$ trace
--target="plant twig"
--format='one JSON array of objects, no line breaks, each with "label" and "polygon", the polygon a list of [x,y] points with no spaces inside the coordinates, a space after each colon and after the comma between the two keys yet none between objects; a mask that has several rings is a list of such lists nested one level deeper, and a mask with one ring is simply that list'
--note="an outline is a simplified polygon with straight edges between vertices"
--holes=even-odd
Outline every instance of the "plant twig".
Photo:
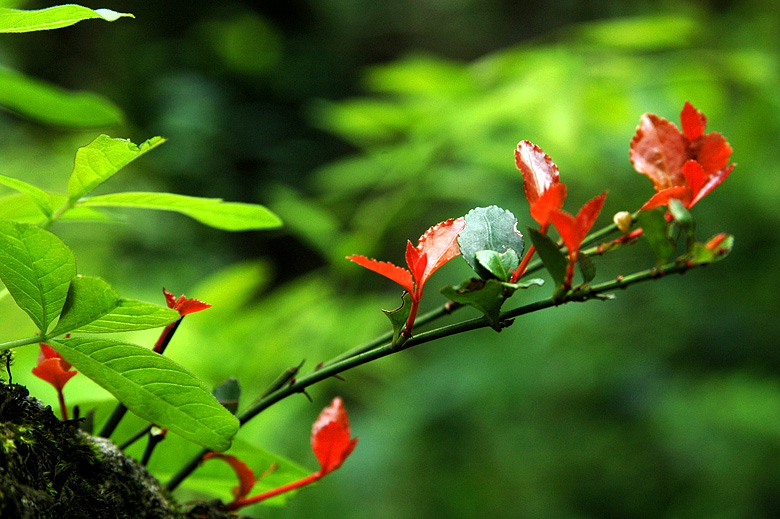
[{"label": "plant twig", "polygon": [[[349,352],[350,356],[343,354],[324,364],[316,370],[296,379],[293,383],[284,386],[263,398],[238,416],[241,426],[269,407],[293,394],[303,392],[307,387],[348,370],[403,350],[442,338],[473,330],[490,326],[490,321],[483,316],[419,333],[405,342],[401,348],[395,347],[385,333],[385,342],[368,349],[367,344],[379,343],[379,338]],[[505,321],[530,313],[570,302],[582,302],[600,297],[604,293],[671,274],[683,273],[696,266],[682,261],[667,264],[659,268],[648,269],[626,276],[620,276],[609,282],[574,289],[556,300],[552,298],[530,303],[501,313],[500,320]],[[171,492],[196,469],[209,450],[204,449],[189,462],[167,483],[166,488]]]}]

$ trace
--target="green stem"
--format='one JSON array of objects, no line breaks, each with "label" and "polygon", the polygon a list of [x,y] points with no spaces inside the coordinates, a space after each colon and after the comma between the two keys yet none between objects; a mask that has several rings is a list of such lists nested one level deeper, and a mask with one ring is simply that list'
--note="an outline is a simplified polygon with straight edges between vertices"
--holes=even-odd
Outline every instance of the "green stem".
[{"label": "green stem", "polygon": [[[439,339],[473,330],[490,326],[489,320],[483,316],[419,333],[405,342],[401,348],[393,345],[388,337],[384,343],[360,352],[352,350],[350,356],[342,355],[324,364],[318,369],[301,377],[263,398],[238,416],[239,421],[242,426],[263,411],[278,402],[296,393],[301,393],[308,387],[316,383],[348,370],[409,348]],[[649,269],[626,276],[620,276],[611,281],[572,291],[557,300],[548,299],[535,302],[501,313],[500,320],[505,321],[530,313],[570,302],[582,302],[596,298],[606,292],[627,287],[634,284],[662,277],[669,274],[682,273],[694,267],[684,262],[667,264],[659,268]],[[190,473],[196,469],[209,450],[204,449],[177,473],[165,487],[170,491],[174,490]]]},{"label": "green stem", "polygon": [[47,338],[39,336],[26,337],[28,338],[19,339],[3,343],[0,343],[0,352],[14,348],[23,346],[42,342],[46,342]]}]

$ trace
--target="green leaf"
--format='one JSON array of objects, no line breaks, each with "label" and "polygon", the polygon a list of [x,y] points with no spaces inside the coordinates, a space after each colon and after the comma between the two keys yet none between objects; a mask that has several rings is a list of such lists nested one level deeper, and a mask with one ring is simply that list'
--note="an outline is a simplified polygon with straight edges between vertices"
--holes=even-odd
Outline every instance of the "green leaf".
[{"label": "green leaf", "polygon": [[734,242],[734,237],[731,235],[726,235],[724,239],[714,248],[710,248],[701,243],[695,243],[687,257],[690,264],[695,265],[701,265],[714,262],[724,258],[731,252]]},{"label": "green leaf", "polygon": [[81,148],[77,151],[73,171],[68,182],[68,200],[76,201],[110,178],[128,164],[165,141],[162,137],[154,137],[137,146],[129,140],[112,138],[106,135],[100,135],[88,145]]},{"label": "green leaf", "polygon": [[239,428],[238,420],[214,398],[206,387],[183,367],[164,356],[137,345],[97,338],[71,338],[52,341],[52,346],[79,371],[115,396],[133,413],[161,427],[166,428],[188,440],[215,451],[225,451]]},{"label": "green leaf", "polygon": [[211,198],[202,198],[166,193],[128,192],[93,197],[79,201],[78,206],[99,207],[124,207],[171,211],[186,215],[206,225],[228,231],[239,231],[275,228],[281,226],[281,221],[276,215],[266,208],[260,205],[231,202],[225,202],[221,199]]},{"label": "green leaf", "polygon": [[512,249],[508,249],[505,253],[500,253],[492,250],[478,251],[476,257],[477,262],[494,277],[501,281],[508,281],[511,277],[514,270],[518,268],[520,261],[518,254]]},{"label": "green leaf", "polygon": [[501,253],[512,250],[519,256],[524,252],[524,243],[522,234],[517,230],[517,218],[510,212],[494,205],[486,208],[475,208],[465,215],[466,227],[459,235],[458,241],[463,257],[476,273],[484,278],[491,278],[495,276],[479,262],[476,256],[478,252],[489,250]]},{"label": "green leaf", "polygon": [[111,311],[86,325],[81,326],[74,331],[80,333],[107,333],[133,331],[162,327],[178,320],[180,316],[178,312],[170,308],[135,300],[122,298]]},{"label": "green leaf", "polygon": [[72,279],[65,304],[58,322],[55,328],[49,335],[53,337],[60,336],[93,322],[109,313],[116,308],[120,300],[120,296],[113,290],[109,284],[100,278],[83,276],[79,275]]},{"label": "green leaf", "polygon": [[107,9],[100,9],[94,10],[78,5],[70,4],[56,6],[38,10],[24,10],[0,8],[0,33],[19,33],[55,29],[69,26],[81,21],[89,19],[101,19],[111,22],[123,17],[135,17],[130,13],[120,13]]},{"label": "green leaf", "polygon": [[577,260],[581,273],[583,277],[583,283],[586,284],[590,283],[595,277],[596,273],[596,266],[594,262],[591,257],[585,254],[580,253]]},{"label": "green leaf", "polygon": [[45,334],[52,321],[59,316],[65,303],[71,281],[76,275],[75,259],[69,248],[53,234],[35,226],[8,221],[0,221],[0,278],[17,304],[21,308],[31,317],[41,334]]},{"label": "green leaf", "polygon": [[405,327],[407,321],[410,314],[412,301],[411,296],[408,292],[404,292],[402,298],[402,302],[400,306],[393,310],[382,310],[391,322],[393,329],[393,337],[392,344],[397,347],[401,346],[405,340],[401,333]]},{"label": "green leaf", "polygon": [[38,187],[14,178],[0,175],[0,183],[30,197],[47,218],[51,217],[53,210],[52,201],[52,197],[47,193]]},{"label": "green leaf", "polygon": [[[10,219],[18,222],[42,225],[48,222],[48,219],[44,216],[39,207],[29,196],[20,194],[14,194],[0,198],[0,219]],[[116,222],[114,219],[97,209],[85,207],[79,207],[68,210],[57,221],[77,221]],[[53,207],[59,207],[67,201],[65,196],[52,193],[47,193],[51,198]]]},{"label": "green leaf", "polygon": [[77,129],[99,128],[116,124],[123,120],[122,110],[110,101],[93,93],[68,91],[41,81],[29,78],[12,71],[0,67],[0,105],[23,116],[48,125]]},{"label": "green leaf", "polygon": [[664,209],[660,208],[649,211],[640,211],[638,215],[638,224],[643,230],[643,235],[653,251],[658,266],[665,264],[674,252],[676,248],[674,243],[671,239],[669,233],[669,225],[665,217],[665,213]]},{"label": "green leaf", "polygon": [[237,379],[235,378],[229,378],[214,388],[212,393],[217,400],[230,412],[235,415],[238,408],[241,389]]},{"label": "green leaf", "polygon": [[469,305],[483,313],[489,321],[493,329],[500,332],[501,326],[499,317],[501,307],[508,296],[508,289],[506,284],[494,279],[486,280],[474,278],[457,286],[447,286],[440,291],[444,296],[457,303]]},{"label": "green leaf", "polygon": [[549,236],[541,234],[538,230],[529,227],[528,231],[533,244],[541,260],[553,279],[557,287],[561,286],[565,280],[568,261],[566,257],[555,242]]}]

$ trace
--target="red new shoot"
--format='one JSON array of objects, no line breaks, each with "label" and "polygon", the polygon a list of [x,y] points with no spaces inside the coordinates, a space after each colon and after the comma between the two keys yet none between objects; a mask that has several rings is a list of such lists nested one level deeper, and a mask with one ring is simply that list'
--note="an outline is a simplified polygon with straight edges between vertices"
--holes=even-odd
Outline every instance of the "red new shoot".
[{"label": "red new shoot", "polygon": [[564,289],[567,290],[571,288],[576,263],[578,259],[581,245],[584,239],[594,224],[603,206],[606,196],[606,192],[589,201],[583,206],[575,217],[561,210],[552,212],[550,216],[552,223],[556,228],[568,250],[569,262],[564,283]]},{"label": "red new shoot", "polygon": [[174,295],[163,288],[163,293],[168,307],[179,312],[181,318],[166,326],[161,333],[153,349],[156,353],[163,353],[173,334],[184,316],[193,313],[208,309],[211,305],[197,299],[189,299],[182,295],[177,299]]},{"label": "red new shoot", "polygon": [[407,338],[411,337],[412,330],[425,284],[432,274],[439,268],[447,262],[461,253],[457,241],[458,234],[465,228],[465,219],[458,218],[444,221],[428,229],[420,238],[415,248],[410,241],[407,242],[406,259],[408,270],[397,266],[389,262],[379,261],[359,255],[353,255],[346,258],[382,275],[401,285],[411,296],[411,307],[409,316],[402,334]]},{"label": "red new shoot", "polygon": [[657,193],[640,208],[644,210],[666,205],[670,199],[679,199],[689,209],[727,178],[736,165],[727,165],[733,149],[721,134],[715,132],[704,134],[707,118],[690,103],[686,102],[681,112],[682,131],[674,124],[654,114],[643,115],[631,144],[630,157],[635,169],[650,178]]},{"label": "red new shoot", "polygon": [[71,369],[71,364],[64,360],[61,355],[47,344],[41,343],[40,348],[41,350],[38,359],[36,367],[32,369],[32,374],[52,384],[57,391],[61,414],[63,420],[68,420],[68,413],[63,394],[63,388],[68,381],[77,374],[77,371]]},{"label": "red new shoot", "polygon": [[357,442],[357,438],[350,438],[351,433],[347,413],[343,406],[341,398],[336,397],[321,413],[312,428],[311,439],[312,449],[320,464],[320,469],[311,475],[252,497],[245,497],[250,493],[256,482],[275,469],[273,466],[259,476],[255,476],[252,470],[234,456],[211,452],[205,456],[204,460],[211,458],[221,459],[228,463],[234,470],[239,480],[239,485],[233,489],[234,500],[226,505],[226,509],[234,511],[239,509],[305,486],[318,480],[340,467],[353,450]]},{"label": "red new shoot", "polygon": [[[540,234],[546,234],[550,224],[550,215],[562,208],[566,193],[566,185],[559,182],[559,171],[557,166],[540,147],[524,139],[519,143],[515,151],[515,159],[516,165],[523,175],[525,195],[530,205],[530,213],[540,226]],[[510,283],[515,283],[524,274],[528,264],[535,253],[535,249],[532,244],[528,249],[520,264],[510,279]]]}]

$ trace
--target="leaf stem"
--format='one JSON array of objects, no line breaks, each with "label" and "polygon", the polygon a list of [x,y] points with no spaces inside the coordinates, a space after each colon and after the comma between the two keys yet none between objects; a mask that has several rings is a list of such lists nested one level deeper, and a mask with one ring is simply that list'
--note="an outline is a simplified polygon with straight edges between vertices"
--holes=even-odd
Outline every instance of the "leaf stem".
[{"label": "leaf stem", "polygon": [[[386,334],[382,343],[377,339],[339,356],[324,364],[318,369],[301,377],[263,398],[238,416],[239,422],[243,425],[269,407],[293,394],[304,392],[306,388],[316,383],[348,370],[409,348],[439,339],[473,330],[490,326],[490,321],[483,316],[419,333],[407,341],[399,348],[390,342],[392,337]],[[619,276],[612,281],[573,290],[558,299],[546,299],[524,305],[500,314],[500,321],[506,321],[530,313],[570,302],[582,302],[596,298],[602,294],[611,290],[622,289],[634,284],[662,277],[670,274],[683,273],[696,266],[682,261],[667,264],[659,268],[651,268],[626,276]],[[166,488],[171,492],[191,473],[196,469],[209,450],[204,448],[167,483]],[[372,349],[367,345],[377,343]]]}]

